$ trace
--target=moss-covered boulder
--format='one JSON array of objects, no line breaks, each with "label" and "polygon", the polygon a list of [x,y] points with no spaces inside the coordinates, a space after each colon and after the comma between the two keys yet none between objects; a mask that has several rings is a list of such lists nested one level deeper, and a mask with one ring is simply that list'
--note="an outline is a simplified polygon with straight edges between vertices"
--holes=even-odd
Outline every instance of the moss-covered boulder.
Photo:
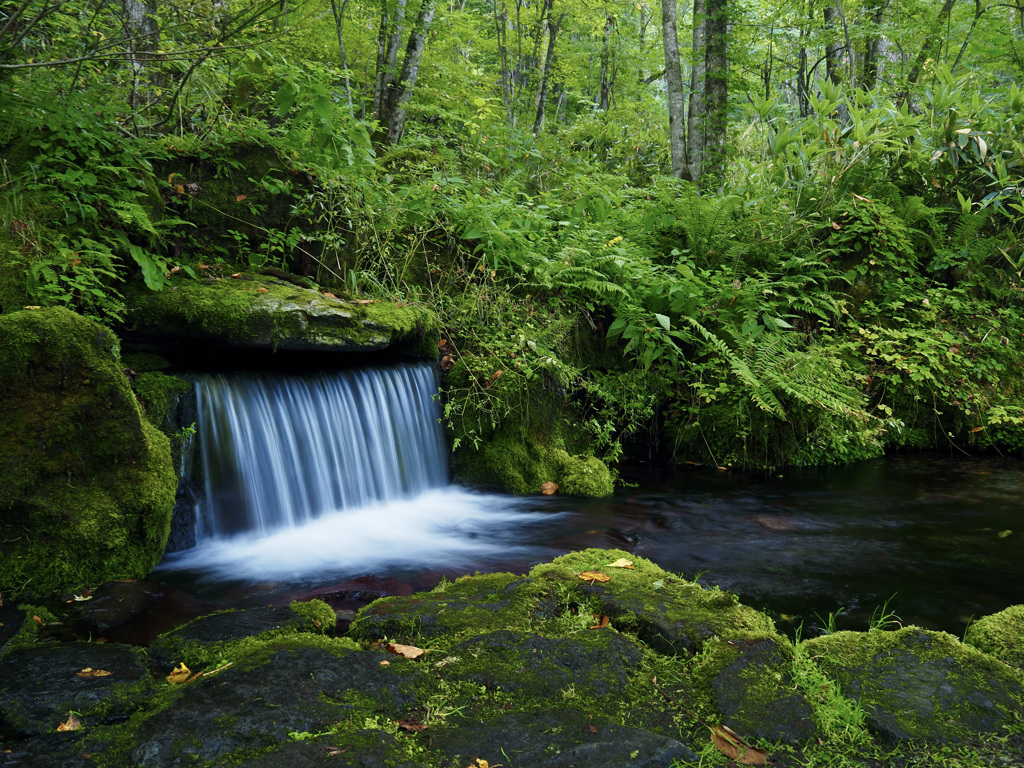
[{"label": "moss-covered boulder", "polygon": [[253,349],[313,351],[368,352],[390,349],[419,353],[435,351],[432,340],[424,346],[424,340],[435,324],[432,314],[418,306],[380,300],[345,300],[268,275],[245,273],[232,278],[228,276],[193,279],[179,273],[165,290],[153,293],[140,283],[129,285],[124,292],[127,308],[125,328],[133,334],[159,341],[203,340],[220,345]]},{"label": "moss-covered boulder", "polygon": [[118,340],[108,329],[65,309],[56,308],[0,315],[0,451],[0,590],[8,597],[23,593],[45,594],[110,580],[143,576],[156,564],[166,544],[177,483],[167,438],[145,420],[118,361]]},{"label": "moss-covered boulder", "polygon": [[875,631],[863,633],[844,631],[806,641],[805,649],[825,672],[838,682],[843,693],[859,702],[867,712],[866,723],[871,730],[891,739],[924,739],[938,741],[967,741],[984,732],[992,732],[1021,718],[1021,699],[1024,694],[1024,679],[1016,671],[945,633],[908,627],[895,632]]},{"label": "moss-covered boulder", "polygon": [[1015,605],[997,613],[982,618],[969,627],[965,639],[965,643],[1020,669],[1024,670],[1024,605]]}]

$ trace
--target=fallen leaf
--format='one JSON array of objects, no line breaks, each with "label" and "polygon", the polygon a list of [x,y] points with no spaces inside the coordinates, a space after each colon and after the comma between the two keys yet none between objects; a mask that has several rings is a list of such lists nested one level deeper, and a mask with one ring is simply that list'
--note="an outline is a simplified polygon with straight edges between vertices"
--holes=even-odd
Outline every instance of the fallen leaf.
[{"label": "fallen leaf", "polygon": [[491,765],[488,761],[481,758],[476,758],[474,762],[470,764],[467,768],[501,768],[502,764],[495,764]]},{"label": "fallen leaf", "polygon": [[713,744],[721,753],[743,765],[768,765],[768,752],[750,746],[739,736],[725,725],[719,725],[711,728],[711,739]]},{"label": "fallen leaf", "polygon": [[40,625],[43,625],[44,623],[42,619],[39,616],[33,615],[32,618],[35,621]]},{"label": "fallen leaf", "polygon": [[241,194],[236,196],[236,202],[241,202],[247,199],[247,195]]},{"label": "fallen leaf", "polygon": [[259,287],[257,290],[257,292],[262,293],[267,293],[268,291],[269,290],[264,287]]},{"label": "fallen leaf", "polygon": [[336,299],[337,297],[336,295],[330,292],[325,291],[324,293],[323,291],[323,295],[328,298]]},{"label": "fallen leaf", "polygon": [[[606,627],[609,624],[610,618],[606,615],[600,617],[599,623],[590,627],[590,629],[597,629]],[[597,617],[597,615],[594,616]]]},{"label": "fallen leaf", "polygon": [[175,186],[175,190],[178,195],[184,195],[185,191],[184,186],[180,184],[176,185]]},{"label": "fallen leaf", "polygon": [[87,601],[92,599],[92,595],[78,595],[73,595],[73,600],[78,602],[82,602]]},{"label": "fallen leaf", "polygon": [[357,299],[353,302],[358,305],[363,305],[375,303],[375,300],[363,299]]},{"label": "fallen leaf", "polygon": [[586,571],[581,573],[577,574],[578,578],[585,581],[596,582],[601,582],[601,583],[610,581],[610,577],[606,574],[596,571]]},{"label": "fallen leaf", "polygon": [[406,720],[401,720],[397,722],[398,728],[409,732],[418,733],[425,731],[428,726],[415,720],[408,719]]},{"label": "fallen leaf", "polygon": [[387,651],[404,657],[410,659],[416,659],[427,652],[423,649],[413,646],[394,643],[388,643],[386,647]]},{"label": "fallen leaf", "polygon": [[87,667],[75,674],[79,677],[85,678],[104,677],[109,676],[113,673],[101,669],[97,670]]},{"label": "fallen leaf", "polygon": [[169,274],[175,274],[181,271],[181,269],[182,269],[180,265],[176,265],[169,270]]},{"label": "fallen leaf", "polygon": [[495,381],[503,375],[503,370],[498,370],[493,373],[485,384],[485,386],[489,388]]},{"label": "fallen leaf", "polygon": [[191,675],[191,671],[184,663],[180,663],[166,678],[169,683],[175,684],[179,684],[187,681]]},{"label": "fallen leaf", "polygon": [[238,279],[242,277],[242,272],[232,274],[228,277],[233,278]]},{"label": "fallen leaf", "polygon": [[[981,431],[985,429],[985,426],[979,426],[968,431],[971,433],[975,433]],[[1,603],[0,603],[1,606],[3,604]]]},{"label": "fallen leaf", "polygon": [[593,733],[598,733],[598,729],[597,727],[593,725],[589,725],[588,727],[590,732]]},{"label": "fallen leaf", "polygon": [[197,265],[200,270],[205,270],[210,269],[210,265],[201,264]]},{"label": "fallen leaf", "polygon": [[608,567],[621,568],[625,569],[636,570],[632,562],[623,558],[620,558],[614,562],[602,567]]},{"label": "fallen leaf", "polygon": [[443,371],[447,371],[451,369],[454,364],[454,357],[451,353],[446,355],[441,358],[441,367]]},{"label": "fallen leaf", "polygon": [[25,310],[38,310],[42,308],[41,306],[29,305],[24,307]]},{"label": "fallen leaf", "polygon": [[558,491],[559,487],[558,485],[550,481],[542,483],[541,488],[542,494],[547,495],[553,495]]},{"label": "fallen leaf", "polygon": [[334,746],[327,746],[327,756],[332,757],[340,755],[347,751],[350,747],[341,748]]},{"label": "fallen leaf", "polygon": [[81,722],[74,714],[70,713],[66,722],[59,724],[56,730],[59,732],[68,731],[74,731],[79,730],[82,726]]},{"label": "fallen leaf", "polygon": [[390,661],[384,660],[383,660],[379,662],[379,665],[383,667],[390,666]]}]

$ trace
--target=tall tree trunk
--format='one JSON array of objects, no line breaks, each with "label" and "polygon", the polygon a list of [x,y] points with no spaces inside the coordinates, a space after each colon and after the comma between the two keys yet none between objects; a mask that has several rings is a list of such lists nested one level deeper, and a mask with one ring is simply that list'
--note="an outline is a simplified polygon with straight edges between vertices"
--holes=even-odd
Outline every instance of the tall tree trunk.
[{"label": "tall tree trunk", "polygon": [[920,76],[920,72],[928,58],[932,48],[940,38],[944,24],[951,12],[956,0],[945,0],[923,43],[920,51],[908,75],[907,80],[908,85],[916,84]]},{"label": "tall tree trunk", "polygon": [[502,3],[500,16],[497,7],[497,0],[495,0],[493,8],[496,33],[498,47],[500,72],[502,87],[502,98],[507,120],[508,127],[511,129],[515,127],[515,113],[512,102],[512,74],[509,67],[507,45],[507,29],[508,17],[506,4]]},{"label": "tall tree trunk", "polygon": [[538,136],[543,126],[549,78],[553,60],[557,35],[565,14],[563,13],[555,23],[549,19],[548,46],[538,88],[536,103],[536,115],[533,127],[533,136]]},{"label": "tall tree trunk", "polygon": [[348,71],[346,52],[342,31],[342,22],[345,10],[348,0],[344,0],[340,8],[338,7],[337,0],[331,0],[332,13],[334,17],[342,67],[344,72],[344,83],[349,113],[354,118],[354,113],[350,79]]},{"label": "tall tree trunk", "polygon": [[411,99],[418,75],[422,54],[434,13],[436,0],[423,0],[416,22],[410,34],[399,80],[388,90],[387,97],[382,107],[383,114],[382,124],[387,127],[384,143],[390,145],[397,144],[404,131],[407,105]]},{"label": "tall tree trunk", "polygon": [[158,28],[156,16],[157,11],[156,0],[123,0],[122,5],[124,30],[129,42],[128,60],[132,73],[132,86],[129,96],[129,106],[133,111],[147,106],[153,100],[152,83],[144,83],[146,65],[158,46]]},{"label": "tall tree trunk", "polygon": [[878,84],[885,53],[885,42],[882,32],[885,12],[888,6],[888,0],[869,0],[866,7],[869,17],[870,30],[865,45],[861,81],[864,88],[871,90]]},{"label": "tall tree trunk", "polygon": [[676,0],[661,0],[662,26],[666,69],[665,74],[667,90],[670,148],[672,175],[676,178],[689,177],[686,159],[684,96],[677,36],[677,15]]},{"label": "tall tree trunk", "polygon": [[614,69],[611,63],[610,38],[616,22],[610,14],[606,19],[601,52],[600,85],[597,105],[599,110],[606,111],[610,108],[611,95],[614,84]]},{"label": "tall tree trunk", "polygon": [[841,58],[844,48],[843,42],[835,42],[838,31],[837,26],[838,18],[837,9],[831,2],[827,2],[823,10],[826,33],[832,42],[827,42],[825,50],[826,76],[833,84],[838,84],[843,80],[840,72]]},{"label": "tall tree trunk", "polygon": [[692,47],[693,63],[691,72],[690,97],[688,108],[686,153],[690,180],[697,181],[701,178],[703,163],[706,109],[705,98],[707,63],[706,40],[708,25],[705,0],[693,0],[693,43]]},{"label": "tall tree trunk", "polygon": [[[389,92],[394,88],[398,51],[400,47],[406,6],[406,0],[381,0],[381,18],[378,36],[376,82],[374,93],[373,114],[378,120],[382,120],[382,111]],[[396,3],[393,15],[390,7],[391,2]]]},{"label": "tall tree trunk", "polygon": [[728,0],[706,0],[707,18],[705,96],[706,115],[705,120],[703,164],[699,181],[702,188],[708,189],[714,186],[721,186],[726,176],[726,144],[728,121],[728,65],[727,52],[728,30]]}]

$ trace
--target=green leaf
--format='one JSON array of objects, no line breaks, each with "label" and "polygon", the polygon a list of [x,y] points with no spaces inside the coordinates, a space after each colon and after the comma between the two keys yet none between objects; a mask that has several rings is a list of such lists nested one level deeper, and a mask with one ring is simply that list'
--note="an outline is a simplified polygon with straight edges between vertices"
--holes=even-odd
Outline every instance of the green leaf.
[{"label": "green leaf", "polygon": [[654,313],[654,316],[660,325],[666,330],[671,330],[671,325],[670,318],[664,314]]}]

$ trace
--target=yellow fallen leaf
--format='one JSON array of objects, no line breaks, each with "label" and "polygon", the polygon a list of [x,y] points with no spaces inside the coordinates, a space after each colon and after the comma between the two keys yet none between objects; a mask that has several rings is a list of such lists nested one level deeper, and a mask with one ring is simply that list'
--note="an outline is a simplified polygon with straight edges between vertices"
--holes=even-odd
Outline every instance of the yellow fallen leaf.
[{"label": "yellow fallen leaf", "polygon": [[26,310],[38,310],[42,308],[41,306],[30,305],[23,308]]},{"label": "yellow fallen leaf", "polygon": [[179,666],[175,667],[171,674],[170,674],[165,678],[169,683],[176,684],[182,683],[188,680],[191,675],[191,671],[189,669],[183,662]]},{"label": "yellow fallen leaf", "polygon": [[610,567],[628,569],[635,570],[632,561],[627,560],[622,557],[614,562],[608,564],[602,567]]},{"label": "yellow fallen leaf", "polygon": [[112,674],[110,671],[99,669],[98,670],[87,667],[75,674],[78,676],[84,678],[106,677]]},{"label": "yellow fallen leaf", "polygon": [[68,731],[74,731],[80,729],[82,726],[81,722],[73,713],[69,713],[69,716],[66,722],[59,724],[56,730],[59,732]]},{"label": "yellow fallen leaf", "polygon": [[711,739],[713,744],[721,753],[743,765],[768,765],[768,753],[763,750],[750,746],[737,734],[726,726],[720,725],[711,728]]},{"label": "yellow fallen leaf", "polygon": [[410,659],[415,659],[427,652],[423,649],[413,646],[394,643],[388,643],[386,647],[387,651],[404,657]]},{"label": "yellow fallen leaf", "polygon": [[552,482],[548,481],[541,484],[541,490],[542,494],[547,495],[553,495],[558,491],[559,487],[558,485]]},{"label": "yellow fallen leaf", "polygon": [[578,578],[585,581],[596,582],[601,582],[601,583],[610,581],[610,576],[607,575],[598,571],[586,571],[581,573],[577,574]]}]

